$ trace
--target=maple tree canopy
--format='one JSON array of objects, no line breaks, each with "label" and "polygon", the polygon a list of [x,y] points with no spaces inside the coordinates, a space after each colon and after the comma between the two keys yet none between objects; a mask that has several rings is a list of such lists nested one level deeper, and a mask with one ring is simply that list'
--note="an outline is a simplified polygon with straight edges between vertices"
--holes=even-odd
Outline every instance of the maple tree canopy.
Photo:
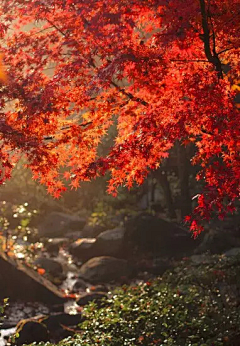
[{"label": "maple tree canopy", "polygon": [[[141,184],[149,171],[158,167],[176,141],[186,145],[195,145],[196,153],[191,162],[202,167],[196,178],[204,180],[204,188],[198,197],[198,205],[192,216],[187,217],[195,234],[201,230],[200,219],[209,220],[215,211],[221,219],[228,212],[232,212],[239,195],[240,170],[239,113],[235,100],[239,86],[240,0],[31,0],[1,0],[0,11],[0,24],[1,46],[7,77],[1,72],[2,85],[0,91],[1,112],[0,119],[1,182],[8,178],[16,161],[24,154],[27,158],[35,178],[47,185],[48,191],[58,197],[65,188],[66,181],[73,187],[78,187],[79,183],[110,172],[111,176],[108,191],[114,194],[120,185],[131,187],[134,182]],[[113,146],[105,157],[98,156],[98,147],[113,123],[117,123],[117,134]]]}]

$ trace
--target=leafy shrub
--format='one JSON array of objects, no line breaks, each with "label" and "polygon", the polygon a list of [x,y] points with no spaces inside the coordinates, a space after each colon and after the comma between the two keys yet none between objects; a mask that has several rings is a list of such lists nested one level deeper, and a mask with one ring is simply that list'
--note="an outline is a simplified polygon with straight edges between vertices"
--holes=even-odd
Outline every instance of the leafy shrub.
[{"label": "leafy shrub", "polygon": [[0,305],[0,325],[1,327],[4,317],[5,308],[7,307],[8,303],[8,298],[5,298],[2,303],[2,305]]},{"label": "leafy shrub", "polygon": [[[159,279],[132,287],[123,287],[115,292],[111,298],[107,300],[105,306],[99,310],[93,302],[83,309],[86,320],[81,325],[82,333],[72,338],[62,341],[59,346],[67,345],[78,346],[125,346],[156,345],[161,346],[165,345],[170,346],[174,345],[181,346],[239,346],[240,334],[240,312],[237,304],[230,304],[219,288],[221,277],[221,285],[232,287],[232,275],[223,276],[221,272],[225,270],[231,272],[240,266],[240,259],[213,257],[213,262],[199,265],[192,264],[188,261],[184,262],[172,273],[167,273],[163,279]],[[208,269],[211,264],[212,270]]]}]

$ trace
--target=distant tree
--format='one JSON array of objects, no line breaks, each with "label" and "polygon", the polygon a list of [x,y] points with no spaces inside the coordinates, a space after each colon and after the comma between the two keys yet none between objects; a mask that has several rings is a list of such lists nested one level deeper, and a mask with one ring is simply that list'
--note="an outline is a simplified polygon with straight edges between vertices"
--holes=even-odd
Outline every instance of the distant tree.
[{"label": "distant tree", "polygon": [[[134,182],[141,184],[151,169],[157,169],[175,143],[179,143],[181,166],[184,154],[182,147],[191,144],[196,150],[191,162],[202,167],[196,178],[204,181],[204,189],[198,193],[198,205],[192,215],[187,217],[195,236],[202,228],[199,221],[210,219],[215,211],[220,219],[234,210],[234,203],[239,197],[240,170],[239,111],[234,101],[239,87],[240,0],[120,0],[2,0],[0,12],[2,48],[9,81],[4,78],[0,93],[1,110],[0,121],[1,182],[10,176],[15,162],[25,153],[35,178],[47,185],[48,191],[57,197],[65,190],[64,181],[69,180],[71,187],[77,188],[81,181],[87,181],[110,172],[109,193],[115,194],[120,184],[131,188]],[[114,121],[117,122],[117,132],[112,148],[100,157],[98,147]],[[182,171],[182,188],[187,187]],[[66,166],[67,170],[62,173],[61,166]]]}]

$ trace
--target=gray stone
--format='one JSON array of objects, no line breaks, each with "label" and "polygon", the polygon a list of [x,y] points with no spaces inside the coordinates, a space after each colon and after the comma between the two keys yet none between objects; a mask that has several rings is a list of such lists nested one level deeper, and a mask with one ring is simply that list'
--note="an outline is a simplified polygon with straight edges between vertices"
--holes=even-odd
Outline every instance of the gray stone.
[{"label": "gray stone", "polygon": [[18,323],[16,332],[18,336],[15,340],[14,345],[19,346],[26,344],[30,344],[34,342],[36,342],[36,343],[49,341],[49,334],[46,326],[38,321],[33,319],[28,319],[30,320],[23,320]]},{"label": "gray stone", "polygon": [[79,239],[72,244],[71,245],[69,248],[69,250],[70,254],[84,262],[90,259],[91,258],[98,256],[98,252],[96,246],[96,239],[94,238],[81,238],[83,239]]},{"label": "gray stone", "polygon": [[97,238],[96,243],[97,250],[99,255],[110,256],[115,256],[119,255],[123,247],[124,243],[125,229],[121,227],[119,227],[114,229],[105,231],[100,234]]},{"label": "gray stone", "polygon": [[43,268],[46,272],[54,276],[58,276],[62,274],[63,273],[63,269],[61,264],[58,262],[52,259],[43,257],[39,257],[34,261],[34,265],[35,265],[39,268]]},{"label": "gray stone", "polygon": [[86,222],[86,220],[76,215],[69,215],[64,213],[58,212],[51,212],[44,218],[43,222],[39,225],[38,229],[38,233],[40,237],[61,237],[63,236],[67,233],[73,231],[81,231],[83,228]]},{"label": "gray stone", "polygon": [[94,283],[100,283],[109,282],[115,280],[121,280],[122,277],[129,277],[133,271],[129,263],[125,260],[107,256],[103,256],[99,257],[93,258],[82,265],[79,272],[79,276],[85,280]]},{"label": "gray stone", "polygon": [[69,251],[73,256],[84,262],[94,257],[105,256],[116,256],[120,255],[122,249],[124,244],[125,229],[120,227],[112,230],[108,230],[103,232],[96,238],[81,238],[76,241],[70,246]]}]

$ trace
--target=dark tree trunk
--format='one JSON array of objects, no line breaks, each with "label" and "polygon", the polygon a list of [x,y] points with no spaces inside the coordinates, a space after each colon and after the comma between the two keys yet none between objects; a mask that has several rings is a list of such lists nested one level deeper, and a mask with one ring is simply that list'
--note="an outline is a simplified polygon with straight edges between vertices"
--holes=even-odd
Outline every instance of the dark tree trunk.
[{"label": "dark tree trunk", "polygon": [[189,180],[190,162],[187,151],[186,147],[184,146],[179,143],[177,147],[178,159],[178,172],[180,187],[181,194],[180,199],[180,204],[181,218],[184,218],[185,216],[190,214],[192,210],[192,206],[190,193],[189,188]]},{"label": "dark tree trunk", "polygon": [[157,180],[160,184],[162,188],[164,196],[165,202],[166,202],[167,210],[168,217],[172,218],[176,218],[176,215],[173,201],[171,188],[168,180],[166,172],[162,171],[158,171],[156,175],[155,176]]}]

